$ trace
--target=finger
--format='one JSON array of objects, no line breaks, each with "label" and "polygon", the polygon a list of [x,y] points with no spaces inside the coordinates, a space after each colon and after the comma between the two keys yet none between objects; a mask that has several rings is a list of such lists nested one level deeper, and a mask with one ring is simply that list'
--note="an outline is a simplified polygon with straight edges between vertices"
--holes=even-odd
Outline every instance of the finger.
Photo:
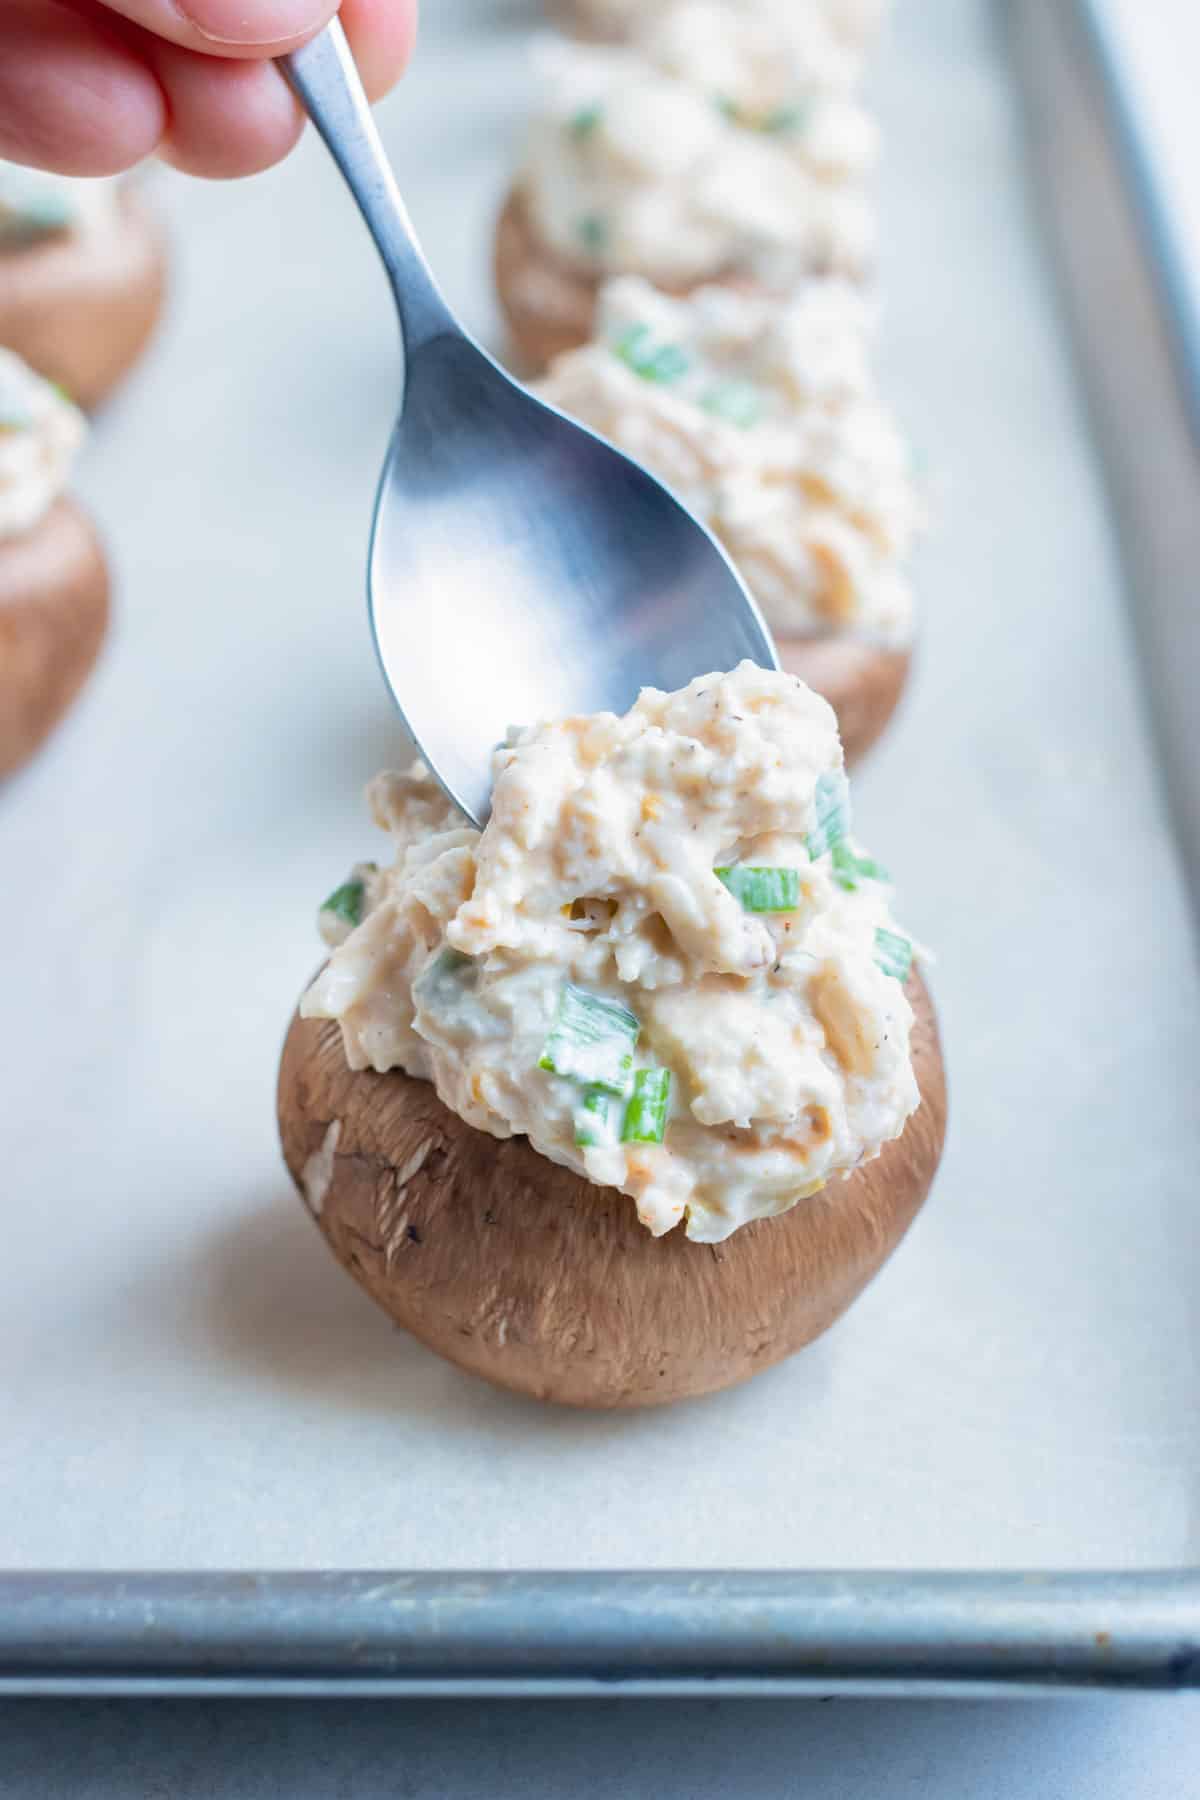
[{"label": "finger", "polygon": [[337,0],[105,0],[111,9],[155,36],[192,51],[228,57],[248,57],[254,59],[282,54],[323,28],[337,9]]},{"label": "finger", "polygon": [[158,153],[167,163],[188,173],[222,179],[252,175],[274,165],[289,153],[303,129],[303,114],[285,81],[271,62],[226,61],[198,55],[146,36],[140,48],[166,93],[168,118]]},{"label": "finger", "polygon": [[418,15],[417,0],[343,0],[339,15],[349,39],[358,69],[368,96],[373,101],[382,98],[400,79],[412,54],[416,38]]},{"label": "finger", "polygon": [[99,15],[81,14],[52,0],[4,0],[0,8],[0,156],[71,175],[96,176],[120,172],[153,153],[167,123],[163,92],[148,65],[130,54],[119,32],[109,27]]},{"label": "finger", "polygon": [[[262,172],[289,154],[303,126],[303,112],[277,68],[268,61],[254,63],[199,56],[138,32],[137,48],[157,77],[167,97],[168,121],[160,149],[163,159],[186,172],[220,179]],[[376,98],[389,89],[403,72],[415,34],[416,7],[405,0],[346,0],[340,14],[369,97]]]}]

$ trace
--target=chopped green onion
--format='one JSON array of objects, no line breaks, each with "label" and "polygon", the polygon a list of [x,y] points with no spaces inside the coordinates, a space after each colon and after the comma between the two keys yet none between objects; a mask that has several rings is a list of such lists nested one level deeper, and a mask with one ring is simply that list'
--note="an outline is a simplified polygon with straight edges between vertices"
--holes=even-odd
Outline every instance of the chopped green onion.
[{"label": "chopped green onion", "polygon": [[805,100],[779,105],[763,115],[745,111],[734,97],[720,93],[713,93],[712,100],[714,105],[729,121],[746,129],[758,131],[765,134],[780,135],[798,132],[806,126],[811,112],[811,101]]},{"label": "chopped green onion", "polygon": [[445,999],[451,986],[459,990],[473,983],[478,974],[478,967],[472,958],[447,945],[428,962],[415,982],[413,988],[414,995],[424,1003],[431,999]]},{"label": "chopped green onion", "polygon": [[792,912],[798,908],[800,896],[800,876],[798,870],[784,867],[751,867],[737,865],[716,868],[714,873],[746,912],[759,914]]},{"label": "chopped green onion", "polygon": [[620,1097],[598,1087],[587,1089],[575,1115],[575,1143],[577,1147],[588,1148],[615,1143],[618,1135],[617,1127],[621,1106]]},{"label": "chopped green onion", "polygon": [[601,214],[585,214],[578,219],[576,229],[582,244],[593,254],[600,254],[607,245],[609,233],[608,222]]},{"label": "chopped green onion", "polygon": [[597,129],[603,117],[603,108],[598,104],[591,104],[579,109],[570,118],[567,128],[571,136],[580,141],[586,140]]},{"label": "chopped green onion", "polygon": [[820,776],[815,792],[816,828],[807,836],[806,845],[810,857],[815,861],[830,851],[848,834],[850,821],[848,789],[844,773],[838,772]]},{"label": "chopped green onion", "polygon": [[643,380],[667,384],[676,380],[686,373],[690,365],[690,359],[680,347],[669,343],[654,347],[648,341],[651,336],[649,327],[644,324],[635,324],[623,333],[613,344],[614,353]]},{"label": "chopped green onion", "polygon": [[634,1081],[633,1092],[625,1112],[621,1133],[622,1143],[661,1143],[664,1139],[672,1073],[667,1068],[653,1067],[637,1071]]},{"label": "chopped green onion", "polygon": [[811,105],[805,101],[780,106],[774,109],[762,119],[760,128],[764,133],[777,134],[793,133],[803,129],[807,123],[811,109]]},{"label": "chopped green onion", "polygon": [[320,909],[321,913],[330,913],[356,928],[362,921],[365,898],[365,881],[360,878],[353,878],[336,889],[323,903]]},{"label": "chopped green onion", "polygon": [[544,1044],[538,1067],[620,1096],[626,1092],[640,1025],[635,1015],[618,1002],[591,993],[567,982],[561,993],[557,1018]]},{"label": "chopped green onion", "polygon": [[885,868],[871,858],[859,855],[844,841],[834,845],[831,856],[834,877],[840,886],[848,891],[856,891],[863,881],[887,882],[889,877]]},{"label": "chopped green onion", "polygon": [[878,966],[886,975],[891,976],[903,983],[909,978],[913,959],[913,947],[910,941],[898,934],[878,927],[875,934],[875,960]]},{"label": "chopped green onion", "polygon": [[743,428],[748,428],[759,422],[763,412],[763,400],[758,391],[748,383],[729,381],[710,388],[701,396],[699,404],[706,412]]}]

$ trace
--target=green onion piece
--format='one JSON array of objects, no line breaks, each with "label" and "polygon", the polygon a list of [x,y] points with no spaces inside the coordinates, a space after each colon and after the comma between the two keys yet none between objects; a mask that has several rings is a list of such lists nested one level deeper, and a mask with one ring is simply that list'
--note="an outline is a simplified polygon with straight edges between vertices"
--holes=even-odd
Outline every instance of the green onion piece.
[{"label": "green onion piece", "polygon": [[746,912],[759,914],[792,912],[798,908],[800,896],[800,875],[798,870],[784,867],[750,867],[738,865],[717,868],[713,871]]},{"label": "green onion piece", "polygon": [[890,878],[885,868],[871,858],[858,855],[845,841],[834,845],[831,856],[834,878],[840,886],[848,891],[856,891],[863,881],[887,882]]},{"label": "green onion piece", "polygon": [[616,1143],[618,1134],[617,1129],[621,1105],[619,1097],[599,1087],[587,1089],[575,1115],[575,1143],[577,1147],[587,1148]]},{"label": "green onion piece", "polygon": [[763,118],[760,128],[763,132],[773,134],[786,134],[798,132],[807,124],[811,108],[808,102],[799,102],[780,106],[774,109]]},{"label": "green onion piece", "polygon": [[848,788],[844,774],[840,772],[821,775],[815,789],[816,828],[807,836],[806,845],[810,857],[815,861],[830,851],[848,834],[850,822]]},{"label": "green onion piece", "polygon": [[365,882],[360,878],[353,878],[336,889],[323,903],[320,909],[322,913],[332,913],[353,927],[357,927],[362,921],[365,898]]},{"label": "green onion piece", "polygon": [[607,245],[609,232],[607,220],[600,214],[587,214],[580,217],[576,227],[579,238],[587,250],[594,254],[600,254]]},{"label": "green onion piece", "polygon": [[878,927],[875,934],[875,960],[878,966],[886,975],[891,976],[903,983],[909,978],[913,959],[913,947],[910,941],[900,935]]},{"label": "green onion piece", "polygon": [[636,324],[623,333],[613,345],[614,353],[643,380],[667,384],[676,380],[686,373],[690,365],[690,359],[680,347],[669,343],[658,346],[651,345],[649,327],[644,324]]},{"label": "green onion piece", "polygon": [[737,103],[731,96],[720,93],[713,93],[712,98],[713,104],[727,119],[736,122],[740,119],[740,110]]},{"label": "green onion piece", "polygon": [[671,1081],[671,1073],[667,1068],[653,1067],[637,1071],[635,1078],[633,1092],[625,1112],[621,1133],[622,1143],[662,1143],[665,1133]]},{"label": "green onion piece", "polygon": [[701,396],[699,404],[707,412],[742,428],[749,428],[760,421],[763,411],[763,400],[758,391],[748,383],[729,381],[710,388]]},{"label": "green onion piece", "polygon": [[563,986],[557,1018],[545,1042],[538,1067],[620,1096],[626,1092],[640,1025],[636,1016],[621,1004],[568,983]]},{"label": "green onion piece", "polygon": [[586,140],[598,127],[603,117],[603,108],[598,104],[591,104],[580,109],[571,116],[567,128],[571,136],[580,141]]},{"label": "green onion piece", "polygon": [[447,997],[451,985],[460,990],[466,986],[472,986],[479,970],[473,959],[453,948],[446,945],[425,967],[413,985],[414,995],[424,1003],[429,998]]}]

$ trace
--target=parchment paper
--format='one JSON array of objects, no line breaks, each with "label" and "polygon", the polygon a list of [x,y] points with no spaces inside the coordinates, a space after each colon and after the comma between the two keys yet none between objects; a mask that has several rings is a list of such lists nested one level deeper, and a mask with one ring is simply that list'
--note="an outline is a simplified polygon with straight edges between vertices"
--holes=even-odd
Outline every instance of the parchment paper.
[{"label": "parchment paper", "polygon": [[[730,1396],[634,1418],[574,1416],[506,1398],[454,1372],[392,1328],[333,1262],[291,1192],[276,1149],[272,1095],[279,1044],[295,996],[319,957],[312,912],[351,861],[377,849],[359,790],[404,748],[368,643],[361,584],[371,497],[392,407],[397,359],[385,285],[353,208],[316,142],[264,180],[224,187],[163,176],[157,191],[176,243],[171,320],[146,368],[99,422],[78,483],[108,532],[119,581],[116,634],[88,697],[35,765],[0,792],[4,1063],[0,1108],[6,1214],[0,1280],[0,1557],[8,1567],[1150,1566],[1196,1558],[1198,995],[1179,872],[1155,781],[1105,500],[1027,206],[1014,95],[984,0],[903,0],[876,87],[885,129],[886,388],[927,457],[939,520],[919,573],[926,630],[905,716],[856,786],[861,835],[898,875],[900,916],[933,948],[952,1082],[952,1140],[932,1202],[892,1264],[843,1324],[803,1357]],[[436,0],[413,73],[381,115],[403,188],[448,293],[490,338],[489,231],[528,106],[523,5]]]}]

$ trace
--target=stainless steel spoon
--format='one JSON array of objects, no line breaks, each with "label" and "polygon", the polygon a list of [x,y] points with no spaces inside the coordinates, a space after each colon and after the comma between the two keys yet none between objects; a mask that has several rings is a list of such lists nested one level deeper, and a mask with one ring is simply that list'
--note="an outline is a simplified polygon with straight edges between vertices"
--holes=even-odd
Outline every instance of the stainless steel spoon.
[{"label": "stainless steel spoon", "polygon": [[423,258],[381,144],[342,29],[336,19],[306,46],[282,60],[283,70],[327,145],[357,202],[388,272],[399,316],[405,364],[400,410],[379,486],[371,538],[368,585],[369,611],[383,674],[420,751],[448,795],[478,824],[490,806],[490,754],[510,726],[576,712],[625,710],[644,684],[672,690],[699,674],[732,667],[743,658],[777,667],[771,636],[737,575],[711,535],[643,468],[519,387],[468,335],[450,312]]}]

